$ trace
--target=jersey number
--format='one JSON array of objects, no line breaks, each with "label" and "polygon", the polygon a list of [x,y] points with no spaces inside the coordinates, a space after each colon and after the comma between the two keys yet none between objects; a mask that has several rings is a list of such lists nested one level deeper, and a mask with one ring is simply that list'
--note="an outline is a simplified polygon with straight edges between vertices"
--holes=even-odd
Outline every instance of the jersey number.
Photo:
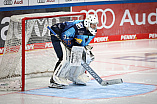
[{"label": "jersey number", "polygon": [[71,41],[69,40],[63,40],[65,44],[66,43],[67,45],[71,45]]}]

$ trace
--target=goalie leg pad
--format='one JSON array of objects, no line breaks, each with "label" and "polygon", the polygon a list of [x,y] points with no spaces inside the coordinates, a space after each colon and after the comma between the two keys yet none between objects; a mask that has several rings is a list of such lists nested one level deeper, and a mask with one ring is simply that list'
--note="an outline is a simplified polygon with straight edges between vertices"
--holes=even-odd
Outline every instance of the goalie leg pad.
[{"label": "goalie leg pad", "polygon": [[53,78],[53,79],[55,82],[56,83],[62,85],[69,85],[67,79],[62,77],[58,77],[54,75]]},{"label": "goalie leg pad", "polygon": [[83,74],[78,76],[75,80],[75,84],[87,85],[86,84],[87,82],[91,80],[91,79],[87,74],[83,73]]},{"label": "goalie leg pad", "polygon": [[70,51],[62,44],[61,43],[63,54],[63,59],[56,68],[55,67],[54,73],[52,77],[55,83],[56,83],[64,85],[68,85],[68,83],[66,78],[68,71],[69,73],[70,65],[69,61],[70,59]]},{"label": "goalie leg pad", "polygon": [[91,78],[86,74],[85,73],[85,69],[81,66],[72,66],[69,72],[69,76],[67,77],[68,79],[76,84],[78,84],[85,85]]},{"label": "goalie leg pad", "polygon": [[53,81],[51,82],[56,83],[63,85],[68,85],[67,79],[66,78],[66,74],[68,71],[69,70],[68,63],[64,63],[63,65],[63,62],[61,62],[54,72],[54,73],[50,81],[50,83],[53,78]]},{"label": "goalie leg pad", "polygon": [[92,60],[93,62],[94,56],[91,52],[91,49],[93,49],[89,47],[85,47],[85,48],[81,46],[74,46],[72,47],[71,56],[70,65],[71,67],[69,73],[69,77],[67,78],[77,84],[84,84],[86,83],[90,80],[89,75],[88,77],[85,73],[86,68],[85,70],[81,65],[82,62],[84,61],[89,64]]}]

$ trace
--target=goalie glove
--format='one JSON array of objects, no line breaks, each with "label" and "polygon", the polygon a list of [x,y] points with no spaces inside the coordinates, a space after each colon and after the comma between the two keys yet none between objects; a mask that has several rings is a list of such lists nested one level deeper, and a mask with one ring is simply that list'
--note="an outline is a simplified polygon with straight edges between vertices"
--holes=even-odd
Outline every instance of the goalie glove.
[{"label": "goalie glove", "polygon": [[81,46],[87,46],[95,36],[81,35],[77,35],[75,39],[77,44],[79,44]]}]

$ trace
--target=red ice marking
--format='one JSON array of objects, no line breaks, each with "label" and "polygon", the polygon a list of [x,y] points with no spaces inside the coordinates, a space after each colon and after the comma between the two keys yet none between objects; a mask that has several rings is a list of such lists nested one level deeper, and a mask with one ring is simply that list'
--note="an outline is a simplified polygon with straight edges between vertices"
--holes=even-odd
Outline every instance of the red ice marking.
[{"label": "red ice marking", "polygon": [[97,61],[93,61],[95,62],[104,63],[113,64],[122,65],[131,66],[143,68],[147,68],[145,69],[143,69],[130,72],[126,72],[118,74],[115,74],[107,76],[103,76],[100,78],[103,78],[110,77],[123,75],[137,72],[145,71],[155,69],[157,68],[154,68],[142,66],[129,65],[125,64],[115,63],[107,62]]}]

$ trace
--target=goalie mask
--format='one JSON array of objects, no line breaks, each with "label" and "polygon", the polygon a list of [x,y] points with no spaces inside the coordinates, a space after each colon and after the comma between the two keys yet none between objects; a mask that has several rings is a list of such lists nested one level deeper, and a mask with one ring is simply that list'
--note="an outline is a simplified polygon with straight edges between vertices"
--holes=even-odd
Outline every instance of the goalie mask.
[{"label": "goalie mask", "polygon": [[97,25],[99,22],[98,23],[98,18],[96,17],[92,14],[88,15],[84,21],[84,26],[87,27],[91,34],[96,35],[97,31]]}]

